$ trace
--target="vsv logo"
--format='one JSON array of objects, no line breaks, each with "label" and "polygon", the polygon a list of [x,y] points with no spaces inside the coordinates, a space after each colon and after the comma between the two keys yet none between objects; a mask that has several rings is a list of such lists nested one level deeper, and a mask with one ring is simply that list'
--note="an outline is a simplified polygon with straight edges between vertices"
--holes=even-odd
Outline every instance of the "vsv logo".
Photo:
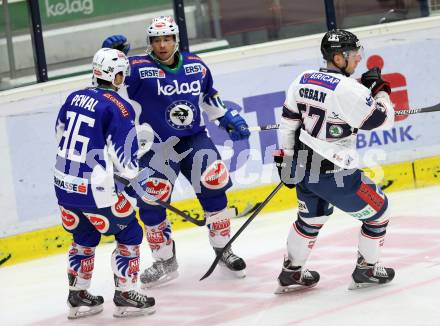
[{"label": "vsv logo", "polygon": [[200,95],[201,91],[201,84],[199,80],[194,81],[190,83],[188,83],[184,82],[179,84],[177,80],[173,80],[173,84],[171,86],[170,84],[162,86],[159,80],[157,80],[158,94],[158,95],[162,95],[169,96],[176,94],[180,95],[181,94],[190,94],[194,96]]}]

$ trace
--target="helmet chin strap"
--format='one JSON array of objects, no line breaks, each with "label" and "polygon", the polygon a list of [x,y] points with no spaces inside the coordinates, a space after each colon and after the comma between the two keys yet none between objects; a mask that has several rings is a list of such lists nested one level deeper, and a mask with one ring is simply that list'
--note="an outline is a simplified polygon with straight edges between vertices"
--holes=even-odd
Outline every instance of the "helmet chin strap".
[{"label": "helmet chin strap", "polygon": [[334,56],[331,63],[336,67],[347,77],[349,77],[351,74],[346,71],[347,65],[348,67],[348,62],[346,53],[344,51],[343,55],[345,63],[344,67],[342,67],[342,68],[337,65],[334,60]]}]

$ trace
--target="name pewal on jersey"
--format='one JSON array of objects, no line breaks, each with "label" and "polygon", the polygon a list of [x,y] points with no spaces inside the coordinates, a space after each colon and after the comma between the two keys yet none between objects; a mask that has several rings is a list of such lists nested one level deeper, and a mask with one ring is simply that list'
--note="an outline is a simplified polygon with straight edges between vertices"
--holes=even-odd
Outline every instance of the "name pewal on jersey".
[{"label": "name pewal on jersey", "polygon": [[176,68],[171,69],[155,61],[149,56],[131,57],[132,74],[126,80],[128,96],[142,107],[139,119],[140,124],[145,123],[154,126],[154,130],[162,142],[172,136],[180,137],[193,135],[205,129],[202,117],[202,109],[201,104],[206,95],[212,95],[217,92],[213,87],[211,73],[199,57],[189,53],[180,53],[180,63]]},{"label": "name pewal on jersey", "polygon": [[59,112],[56,124],[56,130],[58,145],[54,175],[54,184],[59,204],[77,207],[89,207],[110,206],[116,198],[115,185],[110,167],[123,174],[129,171],[137,172],[138,164],[135,154],[138,149],[136,135],[134,128],[134,111],[130,104],[113,91],[91,88],[78,91],[69,95]]}]

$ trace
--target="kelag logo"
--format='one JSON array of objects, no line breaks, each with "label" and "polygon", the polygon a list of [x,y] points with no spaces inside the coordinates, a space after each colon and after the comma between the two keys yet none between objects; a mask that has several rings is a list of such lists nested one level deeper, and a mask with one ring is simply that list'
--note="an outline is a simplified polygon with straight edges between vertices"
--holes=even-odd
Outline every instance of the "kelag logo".
[{"label": "kelag logo", "polygon": [[93,13],[94,7],[93,0],[69,0],[57,1],[45,0],[46,13],[47,17],[67,15],[78,13],[83,13],[81,14],[89,15]]}]

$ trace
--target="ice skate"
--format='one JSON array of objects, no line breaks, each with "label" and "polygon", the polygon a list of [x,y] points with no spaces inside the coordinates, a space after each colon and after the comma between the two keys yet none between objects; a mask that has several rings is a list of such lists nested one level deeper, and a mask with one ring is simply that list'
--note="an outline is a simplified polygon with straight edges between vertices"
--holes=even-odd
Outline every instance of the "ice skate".
[{"label": "ice skate", "polygon": [[103,311],[103,304],[104,300],[102,296],[96,296],[92,295],[86,290],[69,290],[69,293],[67,303],[70,308],[69,310],[68,319],[75,319],[89,316],[97,314]]},{"label": "ice skate", "polygon": [[153,314],[155,311],[155,299],[152,297],[148,297],[145,295],[143,295],[134,290],[123,292],[116,289],[114,296],[113,301],[116,307],[114,311],[113,316],[118,318],[125,317],[130,317],[139,316],[147,314]]},{"label": "ice skate", "polygon": [[149,288],[163,284],[172,280],[178,277],[178,265],[176,257],[175,248],[175,244],[173,240],[173,256],[166,260],[159,261],[153,262],[152,266],[144,270],[144,272],[140,275],[140,279],[142,288]]},{"label": "ice skate", "polygon": [[286,259],[283,264],[282,270],[278,278],[278,287],[274,293],[276,294],[280,294],[292,292],[306,288],[311,288],[317,285],[319,281],[320,277],[319,273],[315,271],[310,271],[306,269],[302,269],[301,267],[291,266],[291,261]]},{"label": "ice skate", "polygon": [[[239,257],[233,253],[231,248],[228,248],[228,249],[224,251],[221,258],[219,263],[227,268],[234,273],[235,276],[239,278],[243,278],[246,276],[245,272],[246,264],[243,259]],[[222,248],[214,248],[216,254],[222,250]]]},{"label": "ice skate", "polygon": [[380,263],[372,264],[368,264],[365,260],[362,255],[359,254],[356,267],[352,274],[352,281],[348,289],[351,290],[379,285],[388,283],[392,281],[395,275],[394,269],[390,268],[383,267]]}]

